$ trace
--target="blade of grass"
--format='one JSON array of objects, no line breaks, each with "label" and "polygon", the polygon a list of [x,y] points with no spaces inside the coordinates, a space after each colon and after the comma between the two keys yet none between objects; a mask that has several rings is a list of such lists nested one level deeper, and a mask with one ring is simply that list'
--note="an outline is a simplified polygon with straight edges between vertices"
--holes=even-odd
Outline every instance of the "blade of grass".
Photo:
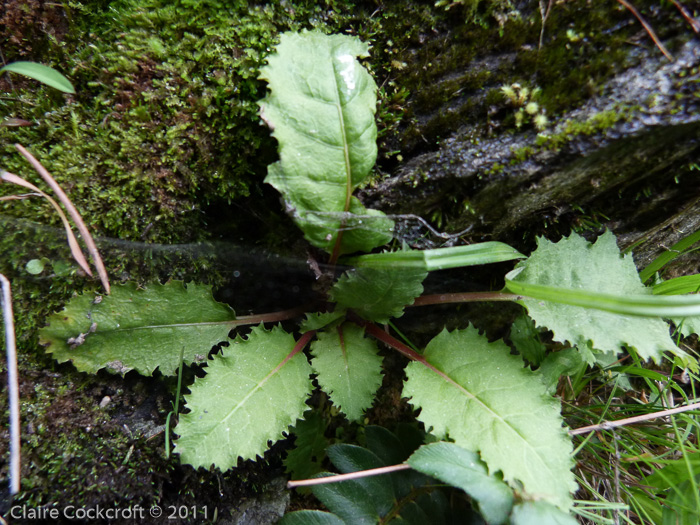
[{"label": "blade of grass", "polygon": [[168,413],[165,424],[165,446],[166,458],[170,458],[170,441],[169,437],[170,427],[170,419],[173,413],[177,415],[179,412],[179,401],[182,383],[182,376],[184,360],[184,346],[182,346],[180,354],[180,362],[178,372],[178,378],[175,399],[173,406],[173,410]]},{"label": "blade of grass", "polygon": [[412,250],[363,255],[342,260],[343,263],[358,267],[387,268],[418,268],[430,271],[494,263],[523,258],[526,257],[507,244],[496,242],[485,242],[476,244],[428,250]]},{"label": "blade of grass", "polygon": [[63,75],[54,69],[34,62],[24,61],[17,61],[6,65],[0,69],[0,73],[7,71],[17,73],[39,81],[49,86],[59,90],[65,93],[74,94],[75,90],[70,81]]},{"label": "blade of grass", "polygon": [[23,147],[19,144],[14,144],[17,149],[30,163],[55,193],[61,202],[66,208],[83,238],[94,263],[103,286],[108,295],[110,292],[110,286],[108,276],[101,257],[93,239],[89,231],[83,221],[79,213],[63,190],[60,187],[50,174],[36,158]]},{"label": "blade of grass", "polygon": [[675,295],[691,293],[697,293],[700,289],[700,274],[682,276],[664,281],[654,286],[652,290],[654,295]]},{"label": "blade of grass", "polygon": [[[54,208],[60,217],[65,229],[68,242],[72,256],[83,270],[90,276],[93,276],[90,268],[79,246],[78,242],[73,233],[69,222],[65,214],[56,201],[47,194],[32,184],[18,176],[9,172],[0,170],[0,179],[7,182],[32,190],[38,195],[46,199]],[[19,199],[23,196],[10,196]]]},{"label": "blade of grass", "polygon": [[676,243],[669,249],[656,258],[640,272],[640,279],[644,282],[648,281],[653,275],[671,261],[683,253],[700,240],[700,230],[699,230],[685,237]]},{"label": "blade of grass", "polygon": [[696,513],[700,513],[700,494],[696,480],[696,474],[689,459],[688,452],[685,446],[685,440],[680,435],[676,421],[674,417],[670,418],[679,447],[688,473],[688,480],[692,487],[692,492],[694,495],[695,508],[691,510]]},{"label": "blade of grass", "polygon": [[700,315],[700,295],[677,295],[673,296],[647,295],[636,295],[624,296],[564,288],[506,280],[506,291],[536,299],[602,310],[623,315],[631,315],[645,317],[653,317],[674,318]]}]

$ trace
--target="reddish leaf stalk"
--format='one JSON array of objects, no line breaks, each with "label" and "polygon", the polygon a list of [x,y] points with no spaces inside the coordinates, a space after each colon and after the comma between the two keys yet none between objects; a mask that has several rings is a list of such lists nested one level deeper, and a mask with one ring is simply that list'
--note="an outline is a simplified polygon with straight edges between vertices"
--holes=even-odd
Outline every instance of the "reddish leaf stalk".
[{"label": "reddish leaf stalk", "polygon": [[[372,323],[363,320],[353,315],[348,315],[348,318],[353,322],[364,327],[367,333],[389,346],[393,348],[411,360],[420,362],[433,369],[432,365],[428,364],[423,356],[416,352],[408,346],[402,343],[376,325]],[[436,369],[435,371],[439,373]]]},{"label": "reddish leaf stalk", "polygon": [[411,306],[420,306],[440,304],[488,301],[515,301],[523,299],[524,296],[514,294],[499,292],[466,292],[464,293],[450,293],[426,295],[417,297]]},{"label": "reddish leaf stalk", "polygon": [[316,334],[316,330],[310,330],[312,331],[305,332],[300,338],[295,345],[292,351],[285,361],[285,362],[293,357],[304,349],[309,342]]},{"label": "reddish leaf stalk", "polygon": [[688,10],[677,0],[671,0],[674,5],[678,8],[682,15],[691,26],[695,33],[700,33],[700,22],[694,18]]},{"label": "reddish leaf stalk", "polygon": [[234,321],[226,321],[221,324],[229,323],[234,326],[264,323],[270,323],[288,320],[298,317],[309,311],[309,305],[307,304],[296,308],[280,311],[261,314],[254,314],[246,316],[238,316]]}]

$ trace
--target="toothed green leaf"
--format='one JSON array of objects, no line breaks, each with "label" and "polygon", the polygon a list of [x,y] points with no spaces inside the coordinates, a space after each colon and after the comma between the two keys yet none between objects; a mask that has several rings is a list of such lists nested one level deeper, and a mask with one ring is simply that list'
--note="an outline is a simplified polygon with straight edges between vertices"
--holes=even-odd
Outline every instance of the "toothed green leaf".
[{"label": "toothed green leaf", "polygon": [[206,368],[207,374],[204,378],[197,378],[190,388],[191,393],[185,397],[189,412],[181,415],[175,433],[180,436],[175,443],[175,452],[180,454],[183,463],[208,468],[213,464],[223,471],[236,466],[238,458],[253,459],[263,454],[268,447],[268,442],[283,438],[282,433],[300,417],[307,408],[305,401],[312,388],[310,378],[311,368],[302,352],[293,353],[296,343],[293,336],[276,327],[269,331],[257,326],[246,339],[238,338],[220,355],[215,355]]},{"label": "toothed green leaf", "polygon": [[123,374],[132,369],[144,375],[151,375],[157,367],[163,375],[175,375],[180,364],[180,351],[184,346],[184,363],[189,364],[205,360],[213,346],[227,339],[235,318],[234,313],[228,306],[213,300],[210,286],[184,283],[175,281],[163,285],[155,283],[141,290],[134,284],[113,286],[111,295],[97,297],[87,294],[72,298],[63,310],[49,317],[49,326],[40,330],[40,342],[49,347],[45,350],[60,362],[71,361],[79,371],[94,373],[103,368]]},{"label": "toothed green leaf", "polygon": [[306,319],[300,324],[300,331],[303,332],[314,330],[319,330],[328,326],[337,324],[340,319],[344,317],[345,311],[341,309],[332,312],[314,313],[306,313]]},{"label": "toothed green leaf", "polygon": [[450,437],[457,445],[479,453],[491,472],[502,471],[505,480],[515,487],[520,481],[528,495],[549,501],[566,510],[572,505],[570,493],[577,488],[572,472],[571,442],[562,426],[559,403],[546,393],[545,386],[536,375],[523,367],[521,358],[510,354],[510,349],[501,341],[490,343],[473,328],[469,329],[451,332],[443,331],[427,345],[424,356],[428,364],[413,362],[408,365],[406,372],[408,378],[403,393],[420,412],[418,417],[439,438]]},{"label": "toothed green leaf", "polygon": [[688,317],[680,319],[674,320],[675,323],[684,337],[688,337],[693,334],[700,334],[700,317]]},{"label": "toothed green leaf", "polygon": [[[621,256],[614,237],[610,232],[606,232],[592,245],[575,233],[555,244],[542,238],[538,240],[538,248],[528,259],[519,263],[507,277],[506,287],[515,293],[528,293],[525,288],[518,288],[518,284],[560,288],[564,291],[591,295],[604,294],[603,298],[633,296],[651,296],[651,291],[642,284],[631,256]],[[674,344],[669,335],[668,325],[661,319],[647,318],[625,315],[548,300],[525,298],[522,302],[538,326],[544,326],[553,331],[555,340],[570,342],[572,346],[589,347],[602,352],[619,352],[622,346],[632,346],[642,358],[659,360],[663,351],[670,351],[677,355],[685,357],[685,353]]]},{"label": "toothed green leaf", "polygon": [[360,420],[363,416],[364,411],[372,405],[374,396],[382,381],[381,368],[382,360],[378,353],[376,344],[373,339],[364,338],[364,328],[351,324],[346,324],[318,333],[318,339],[311,344],[311,352],[314,357],[312,365],[317,375],[317,380],[322,389],[328,394],[335,405],[352,421]]},{"label": "toothed green leaf", "polygon": [[260,104],[262,117],[270,126],[279,144],[280,160],[269,166],[266,181],[283,194],[289,210],[309,241],[315,246],[331,252],[342,229],[342,238],[339,253],[366,251],[386,243],[392,238],[393,222],[377,210],[367,210],[351,193],[367,179],[376,159],[376,84],[367,71],[357,62],[356,57],[368,57],[368,46],[355,37],[344,35],[328,35],[314,31],[283,34],[274,54],[268,56],[268,65],[262,68],[260,78],[267,80],[270,92]]},{"label": "toothed green leaf", "polygon": [[399,270],[392,269],[358,268],[344,273],[331,289],[330,296],[342,308],[351,309],[363,318],[380,323],[388,323],[391,318],[397,318],[403,315],[404,307],[412,303],[423,291],[422,282],[427,275],[427,271],[415,268],[407,268]]},{"label": "toothed green leaf", "polygon": [[555,394],[559,381],[562,376],[572,376],[578,373],[587,367],[582,353],[576,348],[566,348],[551,353],[545,357],[541,364],[535,373],[539,376],[547,388],[547,392],[553,395]]}]

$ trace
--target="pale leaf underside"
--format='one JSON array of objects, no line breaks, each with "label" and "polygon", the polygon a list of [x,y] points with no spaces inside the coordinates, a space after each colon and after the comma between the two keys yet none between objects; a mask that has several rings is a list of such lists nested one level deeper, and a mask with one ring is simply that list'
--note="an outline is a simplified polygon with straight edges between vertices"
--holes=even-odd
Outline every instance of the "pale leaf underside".
[{"label": "pale leaf underside", "polygon": [[213,464],[223,471],[236,466],[238,458],[251,459],[261,456],[268,447],[268,442],[282,438],[282,433],[299,418],[307,407],[305,401],[312,388],[310,377],[311,369],[303,353],[299,352],[290,357],[295,346],[294,337],[277,327],[268,332],[263,327],[255,327],[247,339],[238,339],[220,355],[215,356],[208,364],[206,377],[195,380],[186,399],[186,407],[190,412],[181,415],[175,431],[180,437],[176,442],[175,452],[180,453],[182,462],[207,468]]},{"label": "pale leaf underside", "polygon": [[318,340],[311,344],[311,350],[314,358],[311,364],[318,375],[317,379],[322,389],[328,394],[335,405],[353,421],[361,419],[365,410],[371,406],[376,392],[382,381],[381,370],[382,358],[378,355],[376,344],[373,340],[364,337],[364,329],[352,324],[345,324],[318,334]]},{"label": "pale leaf underside", "polygon": [[[543,238],[538,240],[538,248],[527,260],[520,262],[509,278],[513,281],[610,294],[638,296],[652,292],[641,283],[631,256],[622,257],[614,237],[610,232],[606,232],[592,245],[575,233],[555,244]],[[523,303],[538,326],[543,326],[552,330],[556,341],[566,341],[581,348],[589,346],[601,352],[619,352],[624,345],[634,348],[641,357],[658,361],[663,351],[667,350],[681,355],[685,354],[673,343],[669,335],[668,326],[662,319],[647,318],[616,314],[596,309],[526,298]]]},{"label": "pale leaf underside", "polygon": [[546,394],[544,386],[536,375],[523,368],[521,359],[510,354],[510,349],[501,341],[490,343],[472,327],[465,330],[451,332],[443,331],[428,344],[424,356],[432,368],[419,362],[408,364],[404,395],[421,411],[418,417],[438,437],[448,436],[462,447],[479,453],[491,472],[502,471],[506,481],[513,484],[518,480],[532,497],[545,499],[568,511],[571,504],[570,492],[577,488],[572,474],[571,443],[563,428],[558,401]]}]

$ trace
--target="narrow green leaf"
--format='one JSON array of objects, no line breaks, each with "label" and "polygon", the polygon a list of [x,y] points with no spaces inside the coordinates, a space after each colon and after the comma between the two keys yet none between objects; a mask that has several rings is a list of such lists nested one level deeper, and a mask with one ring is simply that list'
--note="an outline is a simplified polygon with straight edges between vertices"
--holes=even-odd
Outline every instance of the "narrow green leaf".
[{"label": "narrow green leaf", "polygon": [[311,368],[302,352],[293,353],[296,344],[293,336],[276,327],[268,332],[262,326],[254,328],[247,339],[237,338],[223,355],[217,355],[208,363],[206,377],[196,379],[185,399],[189,412],[181,415],[175,431],[180,437],[175,443],[175,452],[180,454],[183,463],[208,468],[213,464],[223,471],[236,466],[238,458],[253,459],[263,454],[268,447],[268,441],[276,441],[308,408],[305,402],[312,389],[310,378]]},{"label": "narrow green leaf", "polygon": [[663,351],[668,350],[686,359],[687,355],[674,344],[670,337],[666,323],[661,319],[645,319],[637,316],[657,316],[690,315],[694,312],[700,312],[700,297],[677,296],[652,296],[649,289],[641,283],[631,256],[621,257],[615,238],[610,232],[606,232],[592,245],[575,233],[555,244],[539,238],[537,250],[526,260],[519,263],[513,271],[506,276],[506,289],[514,293],[526,296],[522,302],[537,325],[552,329],[556,341],[568,341],[574,346],[585,348],[589,346],[597,351],[618,353],[623,345],[633,347],[642,358],[659,360]]},{"label": "narrow green leaf", "polygon": [[658,284],[653,287],[653,294],[658,295],[675,295],[691,293],[697,293],[700,289],[700,274],[696,274],[692,275],[682,276],[664,281]]},{"label": "narrow green leaf", "polygon": [[642,368],[635,366],[619,366],[608,369],[612,372],[623,374],[649,378],[655,381],[664,382],[668,382],[668,377],[665,375],[650,369]]},{"label": "narrow green leaf", "polygon": [[675,244],[668,250],[664,252],[659,256],[640,272],[640,278],[643,283],[648,281],[653,275],[667,264],[687,250],[696,243],[700,241],[700,230],[699,230],[685,237]]},{"label": "narrow green leaf", "polygon": [[545,499],[568,511],[571,505],[570,492],[577,488],[572,473],[571,442],[563,428],[559,405],[556,400],[546,394],[544,385],[535,374],[524,368],[519,357],[510,355],[510,349],[501,341],[490,343],[470,326],[467,330],[449,332],[443,331],[428,344],[424,354],[427,364],[415,362],[409,364],[406,372],[408,377],[403,394],[421,411],[418,417],[439,438],[450,437],[457,445],[479,453],[491,472],[502,471],[505,480],[513,485],[519,480],[531,496]]},{"label": "narrow green leaf", "polygon": [[526,501],[515,506],[510,521],[511,525],[578,525],[578,521],[572,516],[545,502],[541,501],[530,502]]},{"label": "narrow green leaf", "polygon": [[25,61],[18,61],[6,65],[0,69],[0,74],[5,71],[20,74],[39,81],[49,86],[66,93],[74,94],[75,90],[70,81],[64,76],[53,68],[36,63]]},{"label": "narrow green leaf", "polygon": [[48,345],[46,350],[60,362],[71,361],[79,371],[94,373],[103,368],[123,374],[132,369],[144,375],[151,375],[157,367],[165,375],[175,375],[179,365],[180,349],[185,346],[184,363],[189,364],[204,361],[213,346],[227,339],[236,315],[229,307],[214,300],[209,286],[193,284],[186,285],[176,281],[161,285],[156,283],[140,290],[134,283],[113,287],[111,295],[97,297],[87,294],[72,298],[63,310],[49,317],[49,325],[39,331],[41,344]]},{"label": "narrow green leaf", "polygon": [[517,259],[526,257],[513,248],[506,244],[498,242],[485,242],[476,244],[419,251],[420,250],[409,250],[363,255],[344,259],[343,263],[356,267],[379,268],[417,268],[429,271],[495,263]]},{"label": "narrow green leaf", "polygon": [[442,442],[422,446],[408,459],[407,463],[417,470],[463,490],[478,503],[478,507],[484,518],[489,523],[498,524],[505,523],[513,505],[513,491],[503,482],[488,474],[487,469],[477,454],[452,443]]},{"label": "narrow green leaf", "polygon": [[313,357],[312,365],[317,375],[317,380],[322,389],[327,393],[335,405],[352,421],[360,420],[363,416],[364,411],[372,405],[374,396],[382,381],[381,369],[382,359],[378,354],[378,350],[374,340],[364,337],[364,329],[354,324],[345,324],[318,334],[317,340],[312,343],[311,350]]},{"label": "narrow green leaf", "polygon": [[390,319],[403,316],[405,306],[413,303],[415,298],[419,296],[423,291],[422,283],[427,275],[427,271],[417,268],[390,269],[384,268],[356,268],[348,271],[336,282],[330,292],[331,299],[344,309],[351,309],[363,318],[380,323],[388,323]]},{"label": "narrow green leaf", "polygon": [[377,210],[367,210],[351,193],[365,181],[376,160],[376,85],[367,71],[357,62],[356,57],[368,56],[368,46],[354,37],[343,35],[326,35],[317,31],[300,33],[284,33],[275,53],[268,57],[268,65],[262,68],[260,78],[268,81],[270,92],[260,104],[262,117],[270,126],[279,144],[280,161],[269,166],[266,181],[282,193],[292,216],[313,245],[331,253],[342,231],[342,240],[339,253],[366,251],[386,243],[392,238],[393,222]]},{"label": "narrow green leaf", "polygon": [[700,315],[700,295],[649,295],[643,294],[623,296],[609,293],[587,291],[528,283],[507,279],[505,288],[512,293],[526,296],[530,298],[581,307],[601,310],[617,314],[644,317],[675,317],[696,316]]}]

